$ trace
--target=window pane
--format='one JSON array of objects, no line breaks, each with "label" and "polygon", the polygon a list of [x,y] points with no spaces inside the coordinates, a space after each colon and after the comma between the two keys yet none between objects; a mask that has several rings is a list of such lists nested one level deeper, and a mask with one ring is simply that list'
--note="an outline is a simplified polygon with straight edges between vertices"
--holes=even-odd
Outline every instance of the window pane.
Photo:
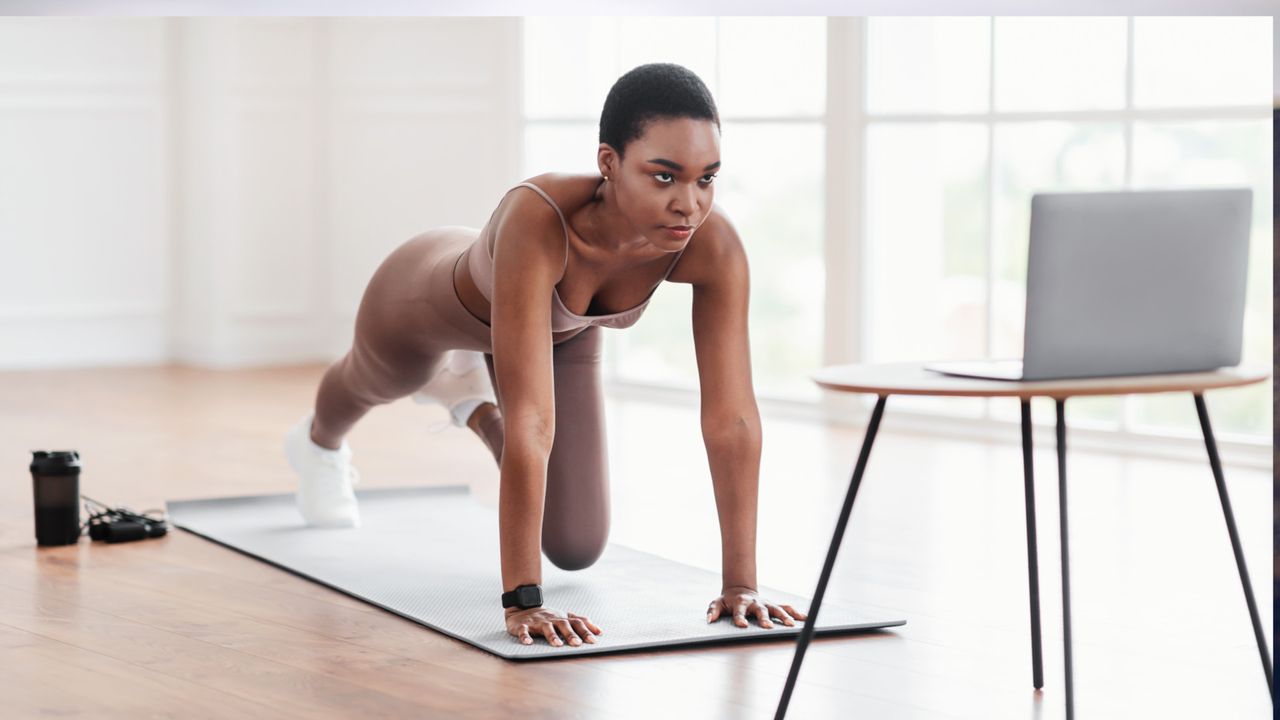
[{"label": "window pane", "polygon": [[1029,238],[1031,196],[1036,192],[1118,189],[1123,187],[1124,148],[1122,126],[1114,123],[1052,122],[996,123],[994,160],[996,177],[994,231],[995,264],[993,358],[1018,358],[1022,353],[1027,253]]},{"label": "window pane", "polygon": [[1134,105],[1143,108],[1178,106],[1234,105],[1270,106],[1272,96],[1272,17],[1136,17],[1134,31],[1135,72]]},{"label": "window pane", "polygon": [[[824,136],[820,123],[766,124],[737,124],[725,121],[722,142],[723,167],[717,180],[716,202],[731,218],[745,245],[751,269],[749,329],[753,379],[757,394],[816,399],[819,393],[807,375],[820,367],[824,289],[822,260]],[[626,333],[618,333],[616,359],[619,377],[639,381],[680,379],[680,384],[696,387],[697,379],[690,325],[691,293],[687,285],[667,284],[658,290],[643,319]]]},{"label": "window pane", "polygon": [[[617,45],[618,69],[614,79],[635,67],[646,63],[663,62],[679,64],[696,73],[714,94],[717,88],[716,65],[716,18],[704,17],[681,17],[678,23],[663,17],[624,17],[620,20],[620,32]],[[603,95],[600,106],[596,108],[597,116],[603,104]]]},{"label": "window pane", "polygon": [[[1038,192],[1122,189],[1124,181],[1124,142],[1121,124],[1051,122],[996,123],[994,148],[995,186],[993,235],[994,271],[992,329],[992,356],[996,358],[1018,358],[1022,356],[1025,315],[1025,291],[1031,196]],[[1073,400],[1067,404],[1068,421],[1084,420],[1085,424],[1118,424],[1121,401],[1112,397]],[[1018,403],[991,403],[992,417],[1011,420],[1019,419]],[[1050,419],[1053,415],[1051,403],[1046,411]]]},{"label": "window pane", "polygon": [[761,116],[772,117],[802,115],[815,116],[824,113],[826,92],[826,19],[822,17],[728,17],[720,19],[721,66],[721,83],[717,99],[722,118],[737,116]]},{"label": "window pane", "polygon": [[[875,123],[868,127],[866,146],[866,235],[863,279],[868,304],[864,311],[866,346],[863,357],[870,362],[981,358],[985,356],[986,308],[985,287],[986,265],[987,127],[970,123],[900,124]],[[893,400],[899,406],[975,415],[982,413],[981,400],[903,397]]]},{"label": "window pane", "polygon": [[1127,40],[1127,20],[1123,17],[1091,18],[1087,17],[1011,18],[995,18],[995,107],[997,111],[1029,111],[1118,109],[1123,107]]},{"label": "window pane", "polygon": [[620,74],[617,70],[618,17],[525,17],[524,22],[524,113],[526,118],[560,117],[584,117],[596,122],[608,91]]},{"label": "window pane", "polygon": [[612,341],[609,350],[609,360],[617,379],[634,382],[673,386],[697,390],[699,386],[691,326],[691,286],[685,284],[666,282],[657,289],[639,321],[633,326],[623,331],[606,332],[606,339]]},{"label": "window pane", "polygon": [[[1242,363],[1264,365],[1272,361],[1273,248],[1272,244],[1274,217],[1272,164],[1273,156],[1272,120],[1268,119],[1134,123],[1134,184],[1139,187],[1189,187],[1244,186],[1253,188],[1252,220]],[[1272,431],[1270,380],[1251,387],[1206,393],[1215,430],[1269,437]],[[1191,400],[1184,396],[1155,396],[1135,399],[1135,422],[1152,428],[1179,429],[1196,434],[1199,427]]]},{"label": "window pane", "polygon": [[951,123],[929,124],[876,124],[868,126],[866,148],[866,247],[867,331],[866,360],[876,362],[936,359],[971,359],[985,357],[986,175],[987,133],[983,125]]},{"label": "window pane", "polygon": [[549,124],[528,123],[525,128],[524,138],[522,178],[549,172],[582,173],[599,173],[596,162],[598,142],[598,127],[595,123]]},{"label": "window pane", "polygon": [[985,112],[989,106],[990,19],[983,17],[941,18],[904,17],[876,17],[867,19],[867,113],[940,112],[944,113]]}]

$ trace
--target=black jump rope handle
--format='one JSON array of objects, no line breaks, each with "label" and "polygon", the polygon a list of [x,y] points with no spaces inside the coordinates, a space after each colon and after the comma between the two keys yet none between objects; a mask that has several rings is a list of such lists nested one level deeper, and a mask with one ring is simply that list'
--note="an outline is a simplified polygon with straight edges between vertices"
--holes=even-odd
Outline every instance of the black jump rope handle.
[{"label": "black jump rope handle", "polygon": [[118,520],[111,522],[94,524],[90,526],[90,538],[97,540],[104,540],[109,543],[125,542],[166,535],[166,528],[161,525],[152,525],[130,520]]}]

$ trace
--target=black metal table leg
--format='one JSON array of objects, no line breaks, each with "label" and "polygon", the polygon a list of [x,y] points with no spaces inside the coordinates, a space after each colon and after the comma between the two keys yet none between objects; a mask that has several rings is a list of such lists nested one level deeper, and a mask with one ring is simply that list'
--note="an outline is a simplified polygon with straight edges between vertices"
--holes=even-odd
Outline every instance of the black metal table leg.
[{"label": "black metal table leg", "polygon": [[775,714],[775,720],[782,720],[785,715],[805,653],[814,633],[822,600],[851,512],[853,505],[886,402],[887,395],[880,395],[871,414],[862,446],[817,586],[799,637],[788,677]]},{"label": "black metal table leg", "polygon": [[1193,393],[1196,407],[1218,493],[1222,507],[1233,551],[1250,616],[1269,692],[1274,696],[1272,663],[1246,566],[1238,533],[1224,480],[1224,476],[1211,426],[1205,401],[1201,393]]},{"label": "black metal table leg", "polygon": [[1033,673],[1033,687],[1038,690],[1043,687],[1040,604],[1038,574],[1038,559],[1034,489],[1031,410],[1030,398],[1022,398],[1021,403],[1021,426],[1024,472],[1028,567]]},{"label": "black metal table leg", "polygon": [[1073,667],[1070,610],[1069,567],[1066,477],[1066,448],[1065,399],[1057,399],[1056,404],[1056,426],[1059,494],[1062,595],[1065,695],[1066,719],[1072,720],[1074,716]]}]

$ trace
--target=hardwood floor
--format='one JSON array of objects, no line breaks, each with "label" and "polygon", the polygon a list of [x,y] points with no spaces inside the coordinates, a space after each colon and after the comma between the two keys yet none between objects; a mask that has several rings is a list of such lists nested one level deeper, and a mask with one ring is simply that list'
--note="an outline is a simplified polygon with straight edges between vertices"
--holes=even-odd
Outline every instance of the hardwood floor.
[{"label": "hardwood floor", "polygon": [[[293,491],[294,480],[279,448],[284,431],[308,410],[322,366],[223,372],[174,367],[0,373],[0,455],[10,469],[0,495],[0,709],[4,716],[310,717],[585,718],[771,718],[791,661],[793,644],[781,642],[516,664],[504,661],[348,597],[179,531],[159,540],[35,549],[28,464],[34,449],[78,449],[83,459],[82,492],[104,502],[145,510],[172,499]],[[809,648],[789,718],[1058,718],[1063,716],[1056,466],[1051,443],[1039,442],[1036,463],[1046,688],[1032,691],[1020,447],[947,440],[895,431],[891,399],[829,590],[830,599],[907,617],[907,626],[872,635],[818,640]],[[1208,464],[1073,451],[1068,459],[1077,717],[1265,717],[1271,708]],[[718,528],[696,409],[610,398],[608,405],[614,521],[611,541],[718,571]],[[766,417],[759,536],[759,581],[806,595],[812,593],[863,431]],[[427,432],[446,412],[402,401],[373,410],[349,437],[366,487],[471,482],[481,501],[496,505],[498,472],[482,443],[465,429]],[[1270,636],[1271,474],[1264,470],[1227,466],[1227,479],[1260,607]]]}]

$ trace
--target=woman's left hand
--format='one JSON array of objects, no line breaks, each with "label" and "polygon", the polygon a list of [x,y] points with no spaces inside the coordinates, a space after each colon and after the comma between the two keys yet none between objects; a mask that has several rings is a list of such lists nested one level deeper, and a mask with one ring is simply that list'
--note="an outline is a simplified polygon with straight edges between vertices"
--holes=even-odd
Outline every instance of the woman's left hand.
[{"label": "woman's left hand", "polygon": [[723,614],[730,614],[736,627],[749,628],[748,615],[755,617],[763,628],[770,629],[774,627],[771,618],[776,618],[787,626],[795,626],[795,620],[805,620],[807,616],[788,605],[774,605],[761,598],[754,589],[742,586],[734,586],[723,589],[721,596],[712,601],[707,614],[707,623],[715,622]]}]

